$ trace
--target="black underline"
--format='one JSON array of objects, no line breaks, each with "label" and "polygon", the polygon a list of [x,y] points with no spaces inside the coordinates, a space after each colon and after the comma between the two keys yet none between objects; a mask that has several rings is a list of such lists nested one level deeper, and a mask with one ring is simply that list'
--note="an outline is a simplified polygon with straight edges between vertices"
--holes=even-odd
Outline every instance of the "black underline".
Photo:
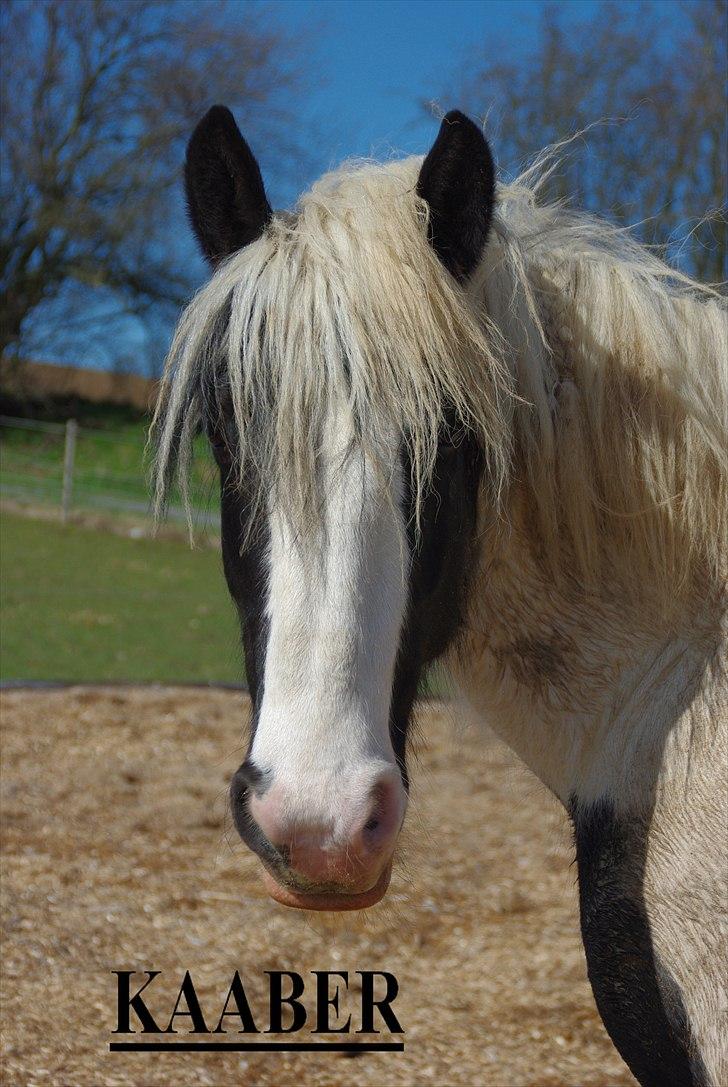
[{"label": "black underline", "polygon": [[404,1052],[404,1042],[220,1042],[207,1042],[183,1041],[181,1042],[110,1042],[109,1049],[113,1052],[132,1052],[193,1051],[216,1052],[226,1051],[237,1052],[250,1051],[263,1052],[268,1050],[278,1052],[296,1051],[311,1052],[321,1051],[338,1052]]}]

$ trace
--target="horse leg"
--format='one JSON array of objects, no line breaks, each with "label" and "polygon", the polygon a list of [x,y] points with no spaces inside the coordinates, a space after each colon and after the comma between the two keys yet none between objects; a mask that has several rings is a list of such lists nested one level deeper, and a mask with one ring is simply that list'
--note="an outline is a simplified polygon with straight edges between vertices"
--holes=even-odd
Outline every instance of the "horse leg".
[{"label": "horse leg", "polygon": [[[706,1087],[720,1082],[715,1054],[719,1029],[720,951],[716,944],[717,918],[705,915],[705,894],[700,893],[700,905],[693,903],[695,872],[686,876],[684,858],[666,848],[663,833],[658,831],[658,864],[652,863],[654,813],[632,816],[617,812],[612,801],[604,800],[582,806],[574,799],[570,805],[575,834],[579,883],[581,926],[589,977],[600,1015],[617,1049],[643,1087]],[[708,1049],[713,1049],[710,1071],[702,1060]],[[705,866],[706,858],[704,850],[693,863]]]}]

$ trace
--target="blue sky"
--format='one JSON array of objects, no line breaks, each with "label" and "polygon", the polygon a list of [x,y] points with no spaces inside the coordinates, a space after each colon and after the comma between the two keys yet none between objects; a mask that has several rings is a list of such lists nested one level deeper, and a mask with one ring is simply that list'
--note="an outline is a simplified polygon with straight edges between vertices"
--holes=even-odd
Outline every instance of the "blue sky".
[{"label": "blue sky", "polygon": [[[422,105],[432,101],[442,111],[459,106],[458,91],[483,55],[528,54],[536,43],[542,14],[548,0],[261,0],[261,6],[282,28],[311,42],[305,61],[311,70],[309,90],[297,106],[303,131],[315,131],[311,173],[299,171],[296,178],[283,179],[267,159],[265,148],[252,147],[260,157],[268,192],[274,207],[289,206],[317,175],[346,158],[360,156],[386,157],[394,153],[425,153],[436,136],[437,122]],[[580,21],[596,10],[599,0],[559,0],[563,21]],[[678,0],[653,0],[660,10],[668,42],[682,18]],[[130,319],[125,340],[130,356],[146,357],[149,348],[142,328]],[[111,361],[100,342],[96,348],[73,350],[73,361],[104,369]],[[202,280],[207,273],[189,232],[189,260]],[[227,0],[230,18],[246,18],[246,4]],[[622,8],[636,7],[635,0],[610,0]],[[175,197],[182,217],[182,190]]]},{"label": "blue sky", "polygon": [[[444,110],[457,106],[457,85],[469,68],[468,61],[489,48],[528,52],[535,43],[544,3],[540,0],[274,0],[265,6],[289,30],[313,33],[318,66],[306,111],[315,123],[321,144],[318,150],[323,169],[350,156],[385,156],[393,151],[422,154],[435,137],[437,124],[421,106],[432,99]],[[577,20],[598,6],[591,0],[566,0],[559,6]],[[674,5],[668,0],[665,9]]]}]

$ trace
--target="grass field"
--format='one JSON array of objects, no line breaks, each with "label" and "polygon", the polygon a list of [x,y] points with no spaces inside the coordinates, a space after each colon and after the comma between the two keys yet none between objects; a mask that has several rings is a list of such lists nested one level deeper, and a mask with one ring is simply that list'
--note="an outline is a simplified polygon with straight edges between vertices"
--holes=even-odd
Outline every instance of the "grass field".
[{"label": "grass field", "polygon": [[[57,404],[45,414],[35,409],[29,419],[16,418],[24,411],[22,403],[2,403],[2,414],[16,421],[4,422],[0,429],[0,488],[7,497],[30,499],[49,506],[60,506],[63,472],[65,419],[75,418],[80,427],[76,443],[72,505],[76,508],[105,508],[145,512],[149,507],[148,460],[145,453],[149,418],[135,410],[115,406],[81,403]],[[196,444],[191,479],[192,506],[210,511],[213,520],[219,507],[217,491],[217,473],[204,439],[200,438]],[[179,505],[179,495],[172,494],[171,505]]]},{"label": "grass field", "polygon": [[0,522],[2,565],[0,601],[3,617],[0,642],[0,675],[4,680],[241,682],[244,678],[236,622],[224,581],[219,553],[208,548],[191,551],[187,543],[165,540],[134,539],[81,527],[28,519],[3,512]]},{"label": "grass field", "polygon": [[[245,683],[245,678],[236,620],[224,579],[219,551],[209,548],[190,549],[185,540],[135,539],[103,529],[33,519],[3,510],[0,516],[0,611],[0,681]],[[435,667],[421,682],[421,696],[446,697],[450,688]]]}]

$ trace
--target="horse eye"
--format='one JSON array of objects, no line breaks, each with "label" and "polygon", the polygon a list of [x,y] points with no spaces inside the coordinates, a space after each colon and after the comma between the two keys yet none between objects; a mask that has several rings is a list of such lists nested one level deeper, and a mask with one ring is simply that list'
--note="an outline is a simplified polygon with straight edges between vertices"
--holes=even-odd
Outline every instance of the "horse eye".
[{"label": "horse eye", "polygon": [[212,451],[217,460],[231,461],[230,447],[223,429],[217,427],[209,429],[207,433],[208,440]]}]

